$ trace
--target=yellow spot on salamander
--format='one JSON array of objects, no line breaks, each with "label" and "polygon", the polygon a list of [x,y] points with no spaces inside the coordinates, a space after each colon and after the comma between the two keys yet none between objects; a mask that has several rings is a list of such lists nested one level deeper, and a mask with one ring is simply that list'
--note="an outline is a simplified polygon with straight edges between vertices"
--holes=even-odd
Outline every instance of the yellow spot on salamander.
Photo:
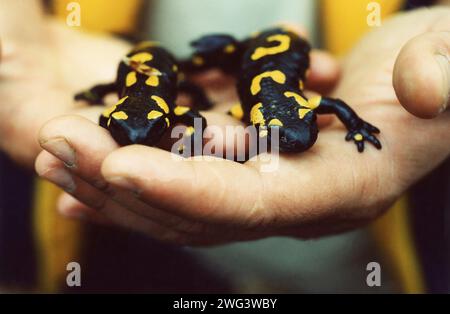
[{"label": "yellow spot on salamander", "polygon": [[130,96],[126,96],[122,98],[121,98],[116,104],[107,109],[103,111],[102,115],[105,117],[109,118],[112,113],[118,108],[116,107],[120,105]]},{"label": "yellow spot on salamander", "polygon": [[165,121],[168,128],[170,126],[170,122],[168,118],[166,116]]},{"label": "yellow spot on salamander", "polygon": [[275,41],[280,43],[277,46],[273,47],[258,47],[254,52],[251,57],[252,60],[255,61],[259,59],[268,55],[273,55],[281,53],[286,51],[290,48],[290,44],[291,40],[289,36],[284,34],[276,34],[278,35],[273,35],[267,38],[267,42],[271,42]]},{"label": "yellow spot on salamander", "polygon": [[130,96],[126,96],[122,98],[117,102],[116,106],[118,106],[125,102],[125,100]]},{"label": "yellow spot on salamander", "polygon": [[227,45],[224,49],[224,51],[226,54],[230,54],[234,53],[236,49],[235,45],[231,44]]},{"label": "yellow spot on salamander", "polygon": [[257,103],[259,104],[254,105],[251,110],[250,113],[250,121],[251,121],[253,125],[265,125],[265,120],[263,115],[261,111],[262,105],[262,103]]},{"label": "yellow spot on salamander", "polygon": [[285,91],[284,96],[289,98],[290,97],[294,97],[295,101],[302,107],[304,107],[309,108],[309,104],[307,100],[300,95],[296,93],[292,92],[286,92]]},{"label": "yellow spot on salamander", "polygon": [[309,108],[314,109],[315,109],[320,106],[321,100],[322,102],[322,97],[320,96],[316,96],[309,99],[308,104],[309,102]]},{"label": "yellow spot on salamander", "polygon": [[269,126],[283,126],[283,123],[278,119],[273,119],[269,122]]},{"label": "yellow spot on salamander", "polygon": [[146,85],[155,87],[159,85],[159,77],[156,75],[152,75],[150,76],[149,76],[147,80],[145,82]]},{"label": "yellow spot on salamander", "polygon": [[307,108],[301,108],[298,110],[299,118],[302,119],[306,116],[307,113],[311,112],[311,109]]},{"label": "yellow spot on salamander", "polygon": [[139,65],[134,67],[133,70],[134,70],[138,73],[140,73],[146,75],[151,75],[152,73],[153,68],[148,66],[149,65],[143,64],[139,64]]},{"label": "yellow spot on salamander", "polygon": [[187,127],[184,134],[186,135],[184,136],[191,136],[194,132],[195,131],[194,127],[190,126],[188,127]]},{"label": "yellow spot on salamander", "polygon": [[304,89],[304,84],[303,80],[299,80],[299,89],[302,90]]},{"label": "yellow spot on salamander", "polygon": [[190,110],[190,108],[186,106],[176,106],[174,110],[174,114],[177,116],[180,116],[184,114]]},{"label": "yellow spot on salamander", "polygon": [[358,133],[359,134],[355,134],[354,136],[354,140],[357,141],[361,141],[365,138],[363,138],[363,135],[362,135]]},{"label": "yellow spot on salamander", "polygon": [[123,111],[118,111],[120,112],[115,112],[110,116],[116,120],[124,120],[128,119],[128,115]]},{"label": "yellow spot on salamander", "polygon": [[102,113],[103,116],[107,118],[109,118],[112,112],[114,112],[116,109],[117,105],[113,105],[115,106],[111,106],[110,108],[105,109]]},{"label": "yellow spot on salamander", "polygon": [[178,72],[178,67],[175,63],[172,67],[172,71],[174,72]]},{"label": "yellow spot on salamander", "polygon": [[150,97],[157,103],[157,104],[164,112],[164,113],[168,114],[169,113],[169,109],[168,105],[164,99],[158,96],[154,95]]},{"label": "yellow spot on salamander", "polygon": [[230,110],[230,114],[235,118],[239,120],[242,120],[244,113],[242,107],[240,103],[233,105]]},{"label": "yellow spot on salamander", "polygon": [[155,110],[153,110],[148,113],[147,118],[148,120],[152,120],[160,117],[163,116],[163,113],[159,111]]},{"label": "yellow spot on salamander", "polygon": [[203,58],[199,56],[194,56],[196,57],[193,57],[192,61],[194,65],[199,66],[203,65],[204,64],[204,60]]},{"label": "yellow spot on salamander", "polygon": [[252,95],[255,95],[259,93],[261,89],[261,80],[269,77],[276,82],[280,84],[284,84],[286,80],[286,77],[284,73],[278,70],[273,70],[275,71],[268,71],[260,74],[254,77],[251,84],[251,91]]},{"label": "yellow spot on salamander", "polygon": [[131,62],[140,63],[144,63],[153,59],[153,55],[147,52],[140,52],[133,55],[129,58]]},{"label": "yellow spot on salamander", "polygon": [[133,85],[137,82],[137,76],[136,72],[132,71],[133,72],[128,73],[126,77],[126,85],[127,87],[131,87]]}]

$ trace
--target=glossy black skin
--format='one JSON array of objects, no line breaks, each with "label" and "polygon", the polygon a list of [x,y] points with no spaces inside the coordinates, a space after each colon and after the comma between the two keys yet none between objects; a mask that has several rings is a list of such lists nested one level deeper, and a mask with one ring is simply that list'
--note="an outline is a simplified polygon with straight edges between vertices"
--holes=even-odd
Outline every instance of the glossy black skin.
[{"label": "glossy black skin", "polygon": [[[285,152],[301,152],[310,148],[317,140],[318,130],[316,119],[316,114],[334,114],[341,120],[348,130],[346,140],[354,140],[359,152],[364,151],[364,141],[370,141],[376,148],[381,149],[381,144],[373,134],[380,133],[378,129],[363,120],[346,104],[341,100],[322,97],[318,106],[301,118],[298,113],[299,108],[304,108],[292,97],[285,97],[284,92],[293,92],[308,100],[299,84],[300,80],[305,82],[307,71],[310,65],[310,45],[296,34],[288,30],[280,28],[274,28],[260,33],[254,37],[239,41],[228,35],[207,35],[192,43],[194,50],[193,56],[182,63],[182,68],[190,72],[202,71],[212,68],[218,68],[229,74],[235,75],[237,82],[237,88],[244,115],[242,120],[251,125],[250,112],[255,104],[262,103],[261,110],[265,124],[253,123],[258,130],[267,130],[268,140],[274,127],[279,130],[279,150]],[[250,59],[259,47],[274,47],[280,43],[267,41],[272,35],[287,35],[290,39],[289,49],[283,52],[265,56],[255,60]],[[263,78],[260,83],[261,89],[255,96],[250,92],[253,79],[259,74],[276,70],[280,71],[287,77],[283,84],[277,83],[271,78]],[[277,119],[282,122],[283,126],[266,126],[273,119]],[[232,45],[236,48],[233,53],[226,53],[225,47]],[[201,65],[195,64],[193,60],[200,57],[204,61]]]},{"label": "glossy black skin", "polygon": [[[83,100],[93,105],[103,104],[103,98],[110,93],[117,93],[120,99],[127,97],[125,101],[117,106],[115,110],[101,115],[99,119],[99,124],[108,130],[119,145],[141,144],[151,146],[157,145],[163,135],[170,126],[179,123],[194,127],[194,118],[202,119],[202,128],[206,128],[206,120],[195,110],[191,109],[180,116],[174,115],[175,102],[178,92],[188,93],[197,107],[206,108],[212,106],[202,89],[187,81],[180,79],[179,66],[174,57],[164,48],[152,45],[146,46],[141,44],[135,48],[119,63],[116,81],[112,83],[97,85],[88,90],[75,95],[75,100]],[[130,57],[140,53],[150,53],[153,58],[142,63],[130,62]],[[157,96],[164,100],[168,107],[169,112],[165,112],[152,97]],[[126,83],[126,77],[131,72],[136,72],[136,82],[129,87]],[[145,83],[148,78],[156,73],[159,81],[157,86],[151,86]],[[160,117],[153,119],[148,119],[147,115],[153,110],[163,113]],[[127,115],[127,119],[114,119],[113,114],[118,112],[123,112]]]}]

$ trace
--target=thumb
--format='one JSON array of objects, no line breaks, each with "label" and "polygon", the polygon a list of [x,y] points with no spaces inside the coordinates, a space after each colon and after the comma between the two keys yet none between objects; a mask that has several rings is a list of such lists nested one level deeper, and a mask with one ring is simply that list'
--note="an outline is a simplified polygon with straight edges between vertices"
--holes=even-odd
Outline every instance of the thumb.
[{"label": "thumb", "polygon": [[420,35],[410,40],[402,49],[397,59],[394,70],[393,79],[393,83],[396,94],[400,102],[407,111],[421,118],[433,118],[446,110],[449,104],[450,86],[450,32],[431,32]]}]

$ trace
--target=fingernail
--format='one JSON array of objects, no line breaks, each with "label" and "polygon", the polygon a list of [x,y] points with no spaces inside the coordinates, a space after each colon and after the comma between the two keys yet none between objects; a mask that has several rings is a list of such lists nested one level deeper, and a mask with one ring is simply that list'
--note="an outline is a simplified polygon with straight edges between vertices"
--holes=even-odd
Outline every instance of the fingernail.
[{"label": "fingernail", "polygon": [[58,186],[64,190],[69,193],[73,193],[76,189],[76,185],[72,176],[68,170],[61,168],[57,168],[59,169],[53,169],[50,171],[43,173],[41,176],[51,182]]},{"label": "fingernail", "polygon": [[53,138],[43,142],[41,142],[41,147],[42,147],[49,152],[54,155],[65,163],[67,167],[75,167],[75,152],[73,148],[69,144],[65,138],[60,137],[58,138]]},{"label": "fingernail", "polygon": [[449,104],[450,98],[450,59],[448,56],[441,54],[437,54],[435,57],[441,69],[443,77],[443,94],[444,102],[440,108],[439,113],[440,113],[444,112],[447,108]]}]

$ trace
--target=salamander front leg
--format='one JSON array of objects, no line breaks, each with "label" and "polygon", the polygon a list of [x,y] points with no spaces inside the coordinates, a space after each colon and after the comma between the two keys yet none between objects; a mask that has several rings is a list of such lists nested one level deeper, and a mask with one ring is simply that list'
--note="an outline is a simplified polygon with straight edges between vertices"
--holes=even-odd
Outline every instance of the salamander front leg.
[{"label": "salamander front leg", "polygon": [[368,141],[374,145],[378,149],[382,148],[381,144],[377,138],[373,135],[380,133],[380,130],[374,126],[360,118],[346,103],[339,99],[335,99],[322,97],[313,97],[309,102],[313,110],[318,114],[335,114],[346,127],[348,131],[346,138],[347,141],[354,140],[359,152],[364,152],[364,142]]},{"label": "salamander front leg", "polygon": [[91,105],[102,105],[104,104],[103,99],[107,94],[112,93],[116,91],[116,84],[114,83],[111,83],[107,84],[102,84],[96,85],[90,89],[76,94],[73,98],[78,101],[81,100],[88,102]]},{"label": "salamander front leg", "polygon": [[[188,151],[195,152],[195,143],[196,134],[199,134],[201,140],[203,137],[203,132],[207,125],[206,119],[197,111],[189,107],[183,106],[175,106],[173,113],[173,120],[175,123],[179,123],[183,124],[187,126],[183,138],[184,138],[183,142],[185,142],[177,149],[182,155],[184,152],[188,143],[192,149]],[[200,125],[201,129],[198,128]],[[202,140],[200,143],[202,144]]]}]

